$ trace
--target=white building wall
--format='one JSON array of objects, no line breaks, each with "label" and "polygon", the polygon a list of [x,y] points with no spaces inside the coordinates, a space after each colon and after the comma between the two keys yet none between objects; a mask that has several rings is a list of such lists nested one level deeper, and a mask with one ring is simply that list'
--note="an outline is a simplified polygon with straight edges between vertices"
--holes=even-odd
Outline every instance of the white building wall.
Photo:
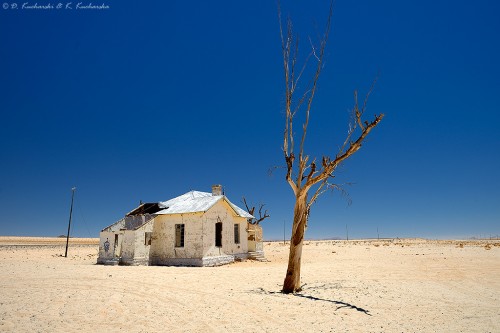
[{"label": "white building wall", "polygon": [[[153,229],[152,243],[150,251],[150,264],[155,265],[179,265],[208,266],[226,263],[234,261],[235,257],[245,257],[248,252],[247,227],[247,219],[236,215],[232,208],[225,201],[220,200],[206,212],[183,214],[160,215],[155,218]],[[175,224],[184,224],[184,247],[175,247]],[[215,226],[217,222],[222,222],[222,247],[215,247]],[[234,243],[234,223],[239,223],[240,241],[239,245]]]},{"label": "white building wall", "polygon": [[[203,224],[204,236],[203,234],[204,257],[208,257],[224,255],[229,255],[246,253],[248,252],[247,227],[247,219],[236,215],[230,206],[225,201],[221,200],[213,206],[204,214]],[[215,244],[216,223],[218,222],[222,222],[222,247],[216,247]],[[237,222],[240,226],[240,244],[234,244],[234,226]]]},{"label": "white building wall", "polygon": [[[102,231],[100,234],[99,255],[97,263],[104,263],[109,260],[115,259],[119,259],[120,263],[129,265],[148,264],[149,260],[149,255],[150,245],[145,244],[145,236],[146,232],[151,232],[153,228],[153,220],[135,230],[124,230]],[[106,242],[108,242],[108,251],[106,251]]]},{"label": "white building wall", "polygon": [[120,255],[121,261],[128,262],[134,259],[134,254],[135,238],[135,234],[134,230],[125,230],[123,233],[123,238],[121,244],[121,251]]},{"label": "white building wall", "polygon": [[[137,229],[135,233],[135,243],[134,264],[149,264],[149,258],[151,245],[147,243],[146,233],[152,233],[153,230],[154,220],[152,220],[144,225]],[[153,243],[151,236],[151,244]]]},{"label": "white building wall", "polygon": [[[180,260],[183,259],[197,259],[201,260],[203,254],[202,239],[203,234],[201,221],[202,213],[191,213],[187,214],[163,215],[156,216],[153,228],[152,241],[150,252],[150,258],[151,264],[177,265],[198,265],[195,260]],[[175,247],[175,224],[184,224],[184,247]]]},{"label": "white building wall", "polygon": [[149,252],[150,246],[146,242],[146,232],[151,232],[153,227],[153,220],[135,230],[128,230],[124,232],[121,253],[120,263],[128,265],[147,265],[149,262]]},{"label": "white building wall", "polygon": [[[122,248],[121,245],[124,235],[124,231],[103,231],[100,233],[99,254],[97,263],[103,263],[108,260],[114,259],[120,257]],[[115,244],[115,238],[118,238],[118,240]],[[114,236],[118,235],[118,237]],[[108,249],[106,252],[106,248]]]}]

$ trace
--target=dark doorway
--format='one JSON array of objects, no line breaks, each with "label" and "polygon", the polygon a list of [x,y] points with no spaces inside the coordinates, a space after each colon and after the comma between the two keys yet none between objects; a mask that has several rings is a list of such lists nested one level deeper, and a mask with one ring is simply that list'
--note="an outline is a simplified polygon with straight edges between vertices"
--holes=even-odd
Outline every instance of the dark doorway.
[{"label": "dark doorway", "polygon": [[215,225],[215,246],[218,247],[222,247],[222,222],[217,222]]},{"label": "dark doorway", "polygon": [[116,234],[114,236],[114,253],[115,257],[119,257],[120,255],[121,248],[119,246],[119,236],[120,235]]}]

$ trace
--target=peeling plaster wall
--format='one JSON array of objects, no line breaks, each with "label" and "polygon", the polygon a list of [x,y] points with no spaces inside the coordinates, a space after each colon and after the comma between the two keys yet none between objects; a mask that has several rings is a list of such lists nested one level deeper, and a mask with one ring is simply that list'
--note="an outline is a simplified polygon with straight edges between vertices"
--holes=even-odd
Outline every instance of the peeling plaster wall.
[{"label": "peeling plaster wall", "polygon": [[[122,255],[120,263],[127,265],[149,265],[149,254],[151,246],[146,243],[146,232],[151,232],[153,228],[153,219],[149,223],[147,223],[136,230],[126,231],[125,234],[124,241],[122,245]],[[126,247],[126,251],[123,250]]]},{"label": "peeling plaster wall", "polygon": [[135,235],[135,231],[133,230],[126,230],[123,235],[121,247],[121,260],[119,261],[123,261],[125,262],[133,260],[134,256]]},{"label": "peeling plaster wall", "polygon": [[[99,252],[99,256],[96,263],[104,263],[105,261],[113,259],[119,255],[121,248],[121,244],[119,244],[123,238],[124,231],[119,231],[115,232],[109,231],[102,231],[100,234]],[[118,235],[118,242],[115,248],[115,235]],[[108,245],[108,251],[106,251],[106,245]],[[116,249],[116,254],[115,252]]]},{"label": "peeling plaster wall", "polygon": [[[194,258],[201,259],[203,255],[202,250],[202,225],[201,221],[202,213],[191,213],[189,214],[160,215],[155,218],[155,222],[153,227],[152,242],[150,253],[150,258],[151,264],[171,264],[171,259],[181,259]],[[175,247],[175,224],[184,224],[184,247]],[[189,262],[185,264],[191,265]]]},{"label": "peeling plaster wall", "polygon": [[[236,215],[231,207],[225,202],[221,200],[204,213],[160,215],[155,218],[154,222],[150,255],[150,265],[177,265],[200,266],[213,266],[233,262],[235,257],[245,257],[248,251],[247,234],[247,219]],[[184,224],[184,247],[175,247],[175,224]],[[215,247],[215,226],[216,222],[222,222],[222,247]],[[234,244],[234,223],[240,223],[240,244]]]},{"label": "peeling plaster wall", "polygon": [[[204,214],[203,223],[204,227],[203,228],[203,249],[204,257],[238,254],[248,252],[247,235],[247,219],[237,216],[229,205],[225,202],[221,200],[212,207]],[[222,222],[222,247],[215,247],[215,224],[218,222]],[[234,224],[240,224],[240,244],[234,244]]]},{"label": "peeling plaster wall", "polygon": [[263,231],[261,226],[259,225],[253,225],[249,223],[248,224],[248,250],[251,251],[255,251],[262,252],[263,250]]},{"label": "peeling plaster wall", "polygon": [[134,260],[134,264],[148,264],[151,245],[146,244],[146,236],[145,238],[147,232],[152,232],[153,230],[154,220],[152,220],[148,223],[147,223],[136,230],[135,235]]},{"label": "peeling plaster wall", "polygon": [[[149,252],[150,246],[145,244],[145,232],[151,232],[153,228],[153,219],[148,223],[135,230],[105,231],[100,233],[99,257],[98,258],[97,263],[102,263],[119,257],[120,263],[127,264],[127,265],[148,264],[149,260]],[[105,245],[106,241],[109,242],[109,246],[108,251],[105,251]],[[115,248],[115,235],[118,235],[118,242]]]}]

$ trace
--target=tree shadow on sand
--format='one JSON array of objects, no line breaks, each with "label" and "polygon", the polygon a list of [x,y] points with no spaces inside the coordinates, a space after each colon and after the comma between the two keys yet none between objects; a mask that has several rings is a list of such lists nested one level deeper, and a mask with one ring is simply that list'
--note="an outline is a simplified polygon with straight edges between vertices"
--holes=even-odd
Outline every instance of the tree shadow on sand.
[{"label": "tree shadow on sand", "polygon": [[[365,314],[369,316],[372,316],[369,311],[360,307],[355,306],[355,305],[340,301],[321,298],[310,295],[305,294],[301,292],[297,292],[299,293],[287,294],[287,295],[304,298],[315,301],[320,301],[332,303],[339,306],[334,310],[338,310],[344,308],[352,309]],[[257,290],[254,290],[254,292],[262,294],[273,295],[286,295],[279,291],[268,291],[262,288],[258,288]]]}]

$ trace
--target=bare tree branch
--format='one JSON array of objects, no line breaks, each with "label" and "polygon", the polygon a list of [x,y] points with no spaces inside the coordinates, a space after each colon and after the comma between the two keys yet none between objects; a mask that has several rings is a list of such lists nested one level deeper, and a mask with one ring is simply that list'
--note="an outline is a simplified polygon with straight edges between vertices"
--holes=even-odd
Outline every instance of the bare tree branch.
[{"label": "bare tree branch", "polygon": [[246,200],[243,196],[242,201],[245,205],[247,212],[251,215],[255,217],[248,222],[251,224],[259,225],[260,223],[261,222],[267,218],[271,217],[269,216],[271,215],[267,214],[267,210],[264,211],[264,214],[262,211],[265,205],[266,204],[261,204],[260,203],[258,213],[259,211],[259,215],[258,219],[254,214],[255,210],[255,205],[250,208]]},{"label": "bare tree branch", "polygon": [[271,216],[267,214],[267,210],[266,209],[262,215],[262,210],[265,205],[264,204],[260,204],[259,211],[259,218],[256,220],[255,224],[258,224],[265,219],[269,217]]},{"label": "bare tree branch", "polygon": [[344,186],[347,185],[352,185],[352,183],[345,183],[341,184],[329,183],[328,178],[324,180],[316,190],[314,194],[310,200],[308,204],[308,208],[310,209],[314,203],[315,203],[319,196],[328,191],[332,191],[336,190],[340,191],[341,195],[347,199],[348,205],[351,205],[352,201],[349,194],[345,189]]},{"label": "bare tree branch", "polygon": [[243,203],[244,203],[248,213],[253,216],[254,214],[255,207],[252,207],[251,210],[247,204],[245,197],[241,198],[243,199]]}]

